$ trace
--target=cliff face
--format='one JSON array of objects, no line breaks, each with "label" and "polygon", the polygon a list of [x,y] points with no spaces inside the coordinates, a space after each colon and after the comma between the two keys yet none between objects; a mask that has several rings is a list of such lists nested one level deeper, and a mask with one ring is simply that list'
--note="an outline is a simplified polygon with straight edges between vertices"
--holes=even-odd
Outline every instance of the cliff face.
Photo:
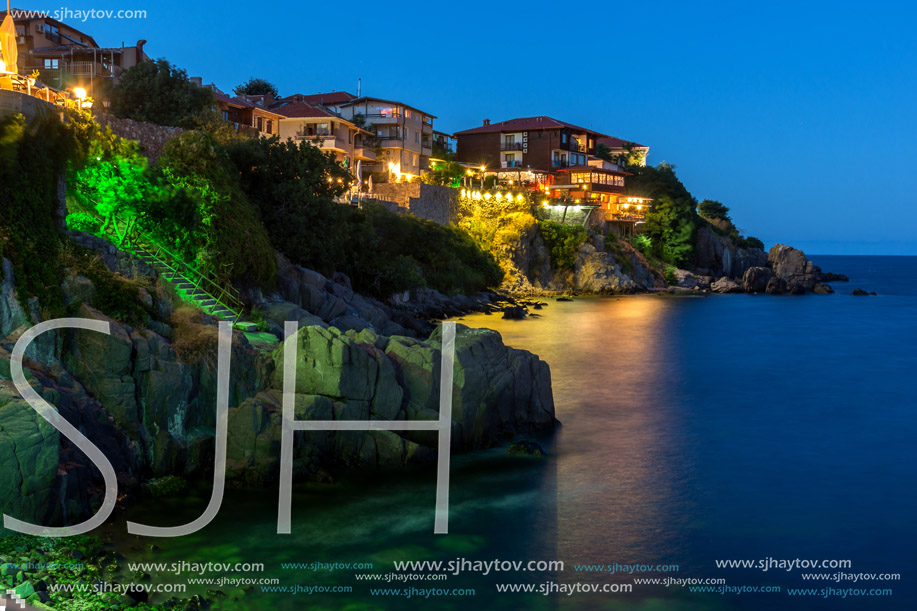
[{"label": "cliff face", "polygon": [[[216,393],[216,325],[202,318],[191,324],[176,317],[173,300],[155,278],[125,255],[105,249],[104,263],[121,275],[140,274],[148,315],[143,325],[133,326],[112,319],[94,307],[95,288],[86,277],[68,276],[61,286],[75,316],[109,322],[111,335],[79,330],[49,332],[27,353],[26,374],[66,419],[83,430],[112,462],[124,493],[137,493],[143,480],[164,475],[204,476],[213,464]],[[441,337],[438,330],[410,316],[410,312],[355,295],[345,284],[288,264],[282,269],[281,292],[261,299],[269,333],[234,333],[231,362],[228,476],[233,481],[259,485],[276,479],[279,467],[282,346],[278,341],[285,320],[300,322],[296,410],[297,419],[430,419],[438,416]],[[5,261],[0,296],[0,472],[5,480],[0,509],[21,519],[51,524],[77,521],[91,513],[103,495],[97,470],[19,397],[10,380],[9,355],[17,338],[40,319],[38,303],[20,304],[10,266]],[[555,424],[549,367],[534,354],[506,347],[497,333],[458,327],[453,414],[453,451],[465,451],[488,447],[524,435],[552,430]],[[297,433],[294,470],[299,477],[321,478],[334,468],[406,464],[435,457],[436,441],[430,434],[377,432]],[[285,293],[298,303],[282,299]]]},{"label": "cliff face", "polygon": [[699,276],[742,278],[747,270],[752,267],[767,266],[768,256],[763,250],[756,248],[739,248],[730,237],[718,234],[709,224],[704,224],[698,230],[695,242],[695,249],[694,260],[695,274]]}]

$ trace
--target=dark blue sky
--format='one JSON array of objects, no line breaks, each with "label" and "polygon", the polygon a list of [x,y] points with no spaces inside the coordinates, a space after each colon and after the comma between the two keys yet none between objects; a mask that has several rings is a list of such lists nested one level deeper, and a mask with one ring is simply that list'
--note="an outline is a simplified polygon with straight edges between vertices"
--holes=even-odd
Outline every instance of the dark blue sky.
[{"label": "dark blue sky", "polygon": [[[226,90],[254,75],[276,82],[282,94],[356,89],[357,78],[363,78],[363,93],[400,99],[438,116],[435,128],[450,132],[480,125],[482,119],[502,120],[520,116],[547,115],[651,146],[650,163],[669,161],[695,197],[718,199],[732,208],[734,221],[746,232],[771,244],[782,241],[816,253],[917,254],[917,204],[914,138],[917,133],[917,7],[882,2],[770,3],[749,9],[744,3],[660,2],[327,2],[172,2],[77,0],[69,8],[146,8],[147,20],[94,20],[83,27],[104,46],[145,38],[150,56],[161,56]],[[19,3],[20,8],[56,8]]]}]

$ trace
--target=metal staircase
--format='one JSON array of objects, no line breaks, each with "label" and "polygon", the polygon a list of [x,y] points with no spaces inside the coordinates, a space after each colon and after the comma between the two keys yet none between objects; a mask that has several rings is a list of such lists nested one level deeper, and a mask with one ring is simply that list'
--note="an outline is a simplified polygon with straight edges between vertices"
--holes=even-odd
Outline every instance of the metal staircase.
[{"label": "metal staircase", "polygon": [[248,322],[239,322],[245,310],[239,291],[227,283],[223,283],[189,265],[144,234],[130,227],[129,223],[117,217],[113,217],[106,231],[107,237],[117,245],[121,236],[126,236],[118,247],[132,253],[156,270],[162,278],[169,282],[181,298],[207,314],[231,323],[244,331],[250,331],[257,326]]}]

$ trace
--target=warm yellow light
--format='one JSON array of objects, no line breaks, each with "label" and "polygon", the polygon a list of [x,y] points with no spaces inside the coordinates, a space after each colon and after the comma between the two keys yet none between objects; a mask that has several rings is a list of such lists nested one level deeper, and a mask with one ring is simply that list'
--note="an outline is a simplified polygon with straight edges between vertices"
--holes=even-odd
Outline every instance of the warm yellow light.
[{"label": "warm yellow light", "polygon": [[547,206],[548,204],[548,200],[543,200],[542,203],[543,206]]},{"label": "warm yellow light", "polygon": [[464,198],[466,197],[466,191],[467,190],[463,189],[461,191],[461,197]]},{"label": "warm yellow light", "polygon": [[497,192],[494,197],[498,200],[502,200],[503,196],[501,192]]},{"label": "warm yellow light", "polygon": [[483,173],[486,169],[486,166],[482,165],[481,167],[480,165],[480,169]]},{"label": "warm yellow light", "polygon": [[1,59],[0,60],[0,72],[6,72],[6,66],[5,62]]},{"label": "warm yellow light", "polygon": [[87,94],[86,90],[82,87],[78,87],[73,90],[73,92],[77,99],[78,99],[82,100],[86,98]]},{"label": "warm yellow light", "polygon": [[483,195],[485,201],[489,201],[491,198],[491,194],[488,192]]},{"label": "warm yellow light", "polygon": [[643,207],[642,205],[637,205],[637,210],[640,211],[644,208]]},{"label": "warm yellow light", "polygon": [[469,170],[466,170],[466,174],[470,176],[474,174],[473,173],[471,169],[467,169]]},{"label": "warm yellow light", "polygon": [[520,202],[524,200],[524,198],[523,194],[520,193],[517,197],[517,201],[521,201]]}]

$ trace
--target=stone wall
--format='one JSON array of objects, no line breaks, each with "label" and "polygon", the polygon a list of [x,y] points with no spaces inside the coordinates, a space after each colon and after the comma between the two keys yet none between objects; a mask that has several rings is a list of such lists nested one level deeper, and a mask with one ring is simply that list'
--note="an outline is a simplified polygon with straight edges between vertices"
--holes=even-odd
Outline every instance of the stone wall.
[{"label": "stone wall", "polygon": [[458,222],[459,212],[459,191],[451,188],[420,183],[385,183],[374,185],[372,194],[379,198],[380,202],[392,211],[403,213],[410,213],[420,218],[430,220],[442,225],[447,225]]},{"label": "stone wall", "polygon": [[21,92],[4,89],[0,89],[0,118],[4,117],[11,114],[22,114],[29,120],[43,113],[56,113],[62,117],[62,109],[54,104]]},{"label": "stone wall", "polygon": [[95,120],[102,127],[110,127],[115,134],[126,139],[139,141],[144,153],[151,163],[155,163],[159,158],[166,143],[170,140],[182,134],[185,130],[181,128],[162,126],[151,123],[134,121],[129,119],[121,119],[101,110],[93,115]]}]

